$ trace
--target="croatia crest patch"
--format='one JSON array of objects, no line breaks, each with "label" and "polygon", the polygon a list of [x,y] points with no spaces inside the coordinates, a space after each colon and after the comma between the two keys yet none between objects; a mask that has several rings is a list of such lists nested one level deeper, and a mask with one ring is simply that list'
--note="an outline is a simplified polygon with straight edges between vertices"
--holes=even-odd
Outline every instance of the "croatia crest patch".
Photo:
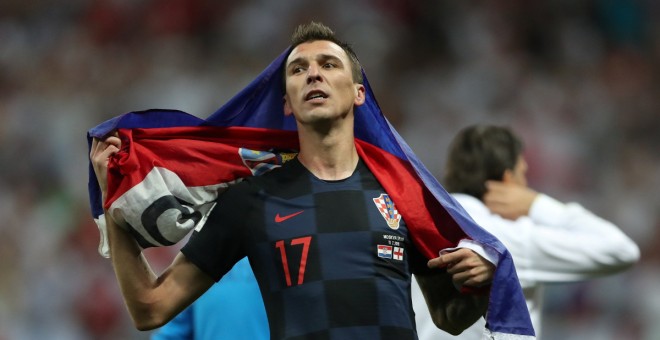
[{"label": "croatia crest patch", "polygon": [[394,204],[388,194],[382,194],[378,197],[373,199],[374,202],[379,211],[384,218],[390,228],[395,230],[399,228],[401,216],[396,209]]}]

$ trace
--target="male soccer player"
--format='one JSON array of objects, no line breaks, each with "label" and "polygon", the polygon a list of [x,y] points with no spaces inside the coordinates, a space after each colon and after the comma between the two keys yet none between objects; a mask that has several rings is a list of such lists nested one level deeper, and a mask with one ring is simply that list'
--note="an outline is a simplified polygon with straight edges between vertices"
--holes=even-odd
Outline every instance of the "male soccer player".
[{"label": "male soccer player", "polygon": [[[191,303],[220,278],[241,258],[248,256],[260,287],[267,313],[272,338],[349,339],[416,339],[416,334],[409,290],[411,272],[417,273],[436,325],[456,335],[485,313],[488,295],[460,293],[455,287],[475,287],[489,284],[493,277],[495,266],[466,246],[427,261],[412,245],[406,223],[396,211],[396,205],[357,154],[354,137],[354,108],[366,102],[360,64],[350,46],[338,40],[330,29],[320,24],[313,23],[299,27],[294,34],[292,48],[285,65],[284,114],[295,116],[300,148],[297,158],[262,176],[249,178],[231,187],[221,195],[203,227],[197,229],[169,267],[159,277],[152,272],[134,239],[106,214],[112,263],[126,303],[137,328],[144,330],[161,326]],[[121,147],[118,137],[93,141],[90,157],[101,189],[105,195],[108,158]]]}]

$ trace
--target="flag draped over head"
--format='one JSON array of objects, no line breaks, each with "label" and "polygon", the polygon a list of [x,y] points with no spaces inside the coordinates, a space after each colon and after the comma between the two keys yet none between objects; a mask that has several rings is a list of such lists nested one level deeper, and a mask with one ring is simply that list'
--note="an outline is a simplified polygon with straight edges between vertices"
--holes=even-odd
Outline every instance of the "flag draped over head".
[{"label": "flag draped over head", "polygon": [[[108,168],[108,189],[106,201],[102,202],[100,191],[90,162],[89,190],[92,213],[101,231],[101,253],[107,255],[105,239],[104,207],[115,221],[129,230],[142,247],[171,245],[183,239],[192,229],[203,224],[219,193],[228,186],[244,177],[262,174],[294,157],[298,147],[296,123],[292,115],[285,116],[283,112],[283,68],[290,49],[286,49],[256,79],[208,118],[204,120],[177,110],[150,110],[123,114],[88,130],[88,143],[91,149],[92,138],[103,138],[117,130],[122,142],[121,150],[111,158]],[[478,226],[433,177],[382,114],[365,75],[366,102],[355,110],[355,144],[360,156],[396,204],[399,213],[406,222],[413,242],[420,252],[430,259],[436,257],[441,249],[455,247],[461,239],[471,239],[481,244],[488,252],[497,254],[498,264],[490,291],[490,299],[487,316],[487,326],[496,338],[532,338],[534,334],[510,253],[498,240]]]}]

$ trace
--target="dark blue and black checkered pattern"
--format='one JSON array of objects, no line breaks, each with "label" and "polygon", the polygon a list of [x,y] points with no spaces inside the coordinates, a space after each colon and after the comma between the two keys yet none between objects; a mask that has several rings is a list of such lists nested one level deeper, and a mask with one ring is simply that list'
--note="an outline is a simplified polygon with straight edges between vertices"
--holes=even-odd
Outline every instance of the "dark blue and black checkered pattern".
[{"label": "dark blue and black checkered pattern", "polygon": [[[411,267],[425,268],[425,260],[417,253],[409,239],[405,222],[401,220],[397,229],[389,226],[374,202],[385,191],[361,160],[352,177],[339,181],[323,181],[314,176],[296,159],[263,176],[251,178],[231,188],[223,195],[203,228],[192,236],[190,241],[182,250],[186,257],[218,281],[238,260],[247,255],[259,283],[269,319],[272,339],[416,339],[413,310],[411,305],[410,286]],[[379,244],[386,250],[379,253]]]}]

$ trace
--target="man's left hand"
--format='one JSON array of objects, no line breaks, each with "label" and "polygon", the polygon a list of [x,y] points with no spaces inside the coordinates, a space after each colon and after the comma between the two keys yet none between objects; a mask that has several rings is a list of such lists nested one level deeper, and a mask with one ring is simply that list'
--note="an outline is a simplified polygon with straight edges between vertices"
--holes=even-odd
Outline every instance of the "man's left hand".
[{"label": "man's left hand", "polygon": [[454,251],[443,254],[436,258],[429,260],[427,264],[429,268],[441,268],[446,267],[447,273],[451,275],[454,285],[458,288],[465,286],[479,287],[490,284],[492,281],[496,267],[490,262],[471,250],[466,248],[461,248]]}]

